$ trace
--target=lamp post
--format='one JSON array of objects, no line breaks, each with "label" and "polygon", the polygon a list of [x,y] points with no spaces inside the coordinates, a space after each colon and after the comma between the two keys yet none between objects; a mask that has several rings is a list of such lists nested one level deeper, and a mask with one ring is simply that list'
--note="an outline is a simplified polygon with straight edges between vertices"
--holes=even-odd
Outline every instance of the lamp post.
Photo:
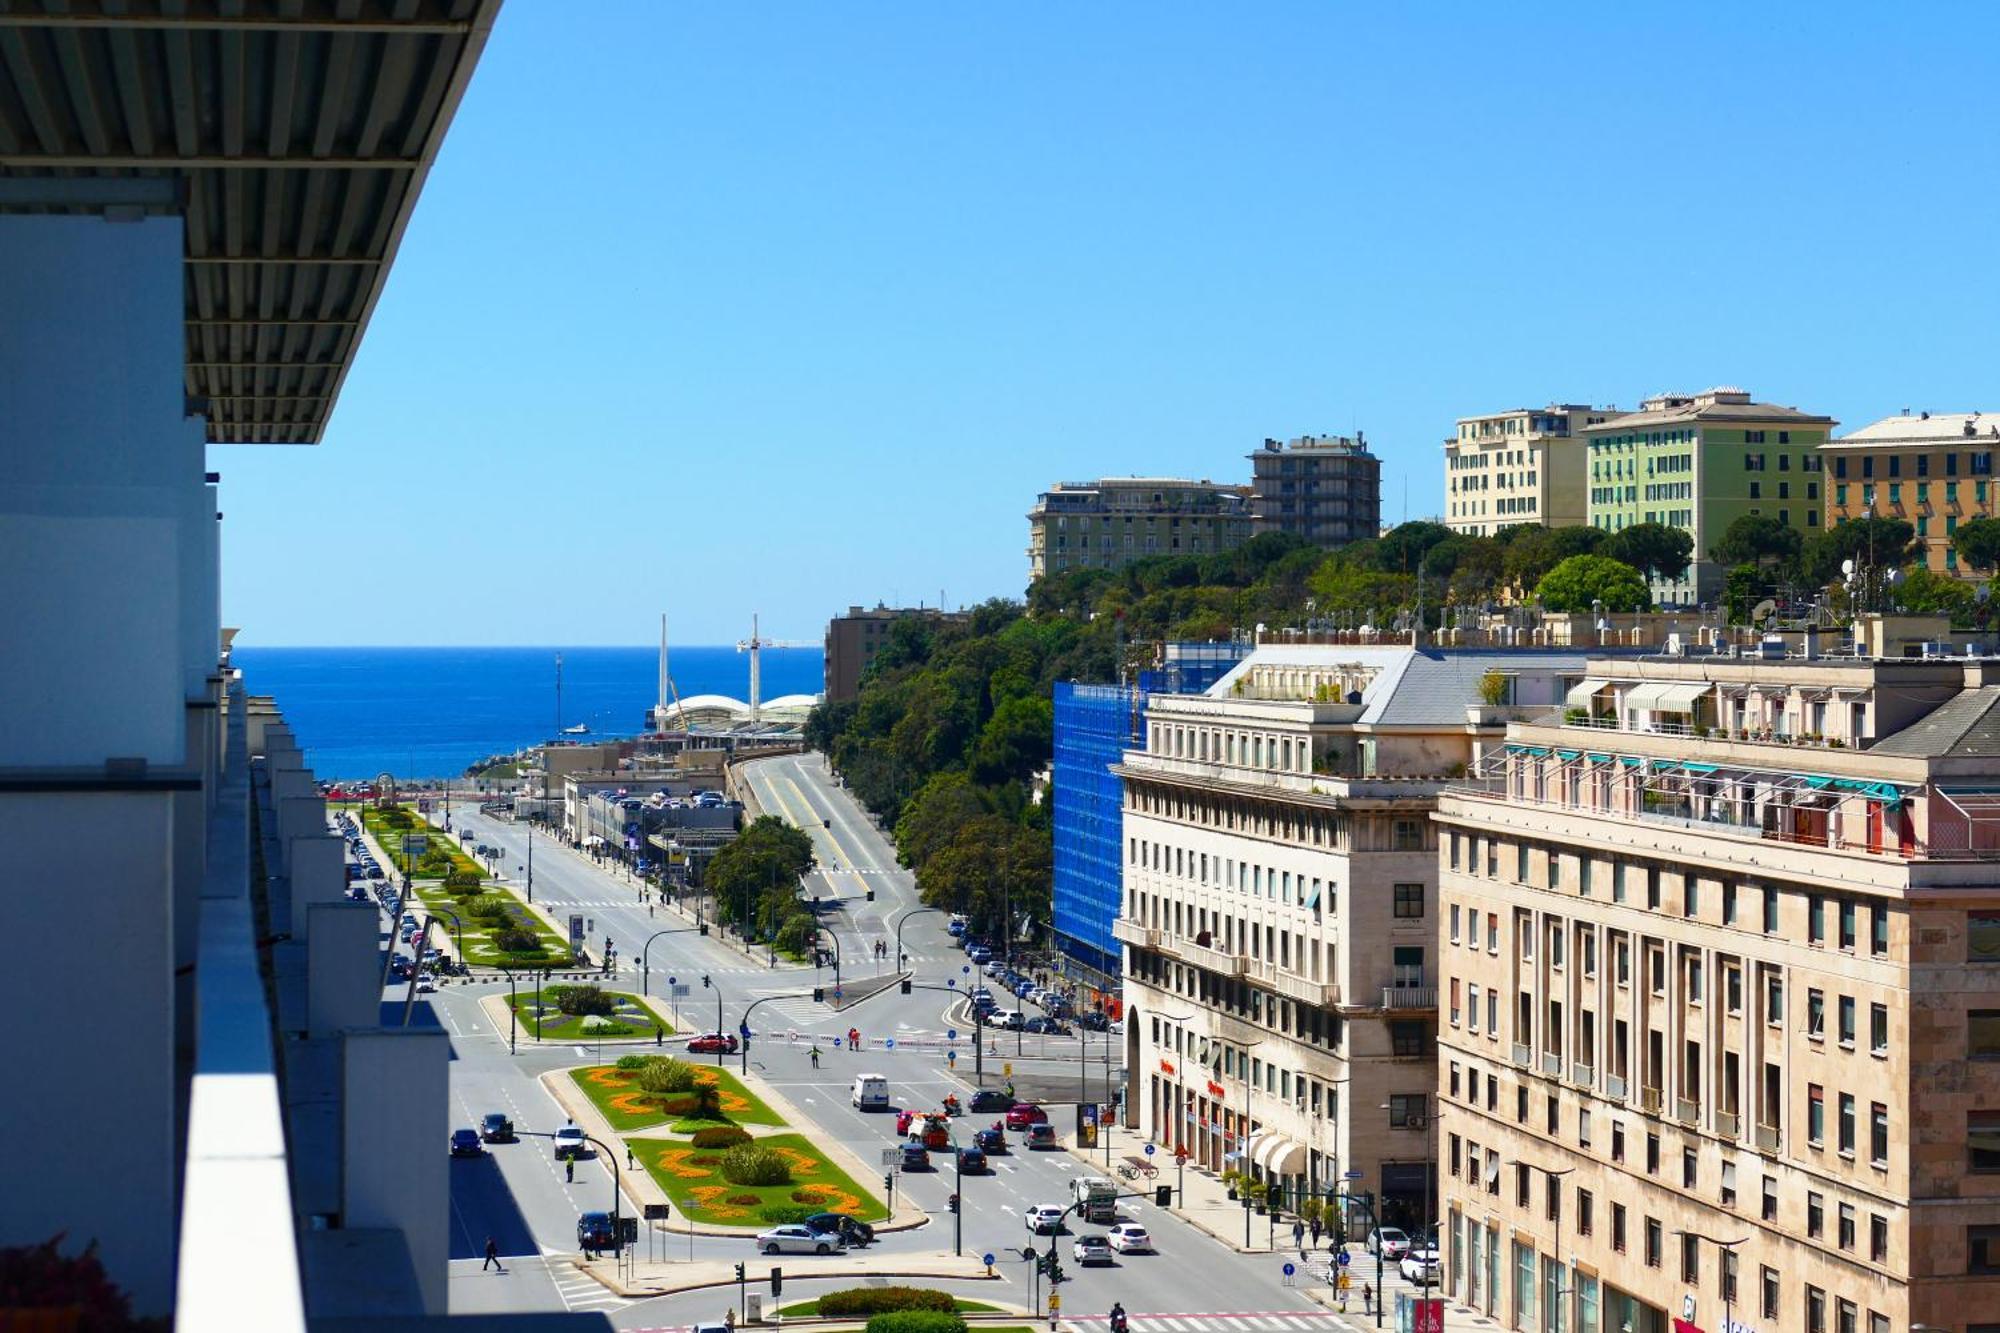
[{"label": "lamp post", "polygon": [[943,909],[929,906],[920,906],[906,910],[897,919],[896,940],[897,958],[896,963],[898,972],[904,970],[906,956],[903,943],[903,929],[911,917],[921,914],[943,914]]},{"label": "lamp post", "polygon": [[[1184,1186],[1185,1161],[1188,1156],[1184,1139],[1187,1113],[1185,1098],[1185,1080],[1184,1076],[1185,1054],[1178,1051],[1174,1071],[1177,1082],[1172,1141],[1175,1152],[1177,1172],[1176,1196],[1180,1206],[1185,1207]],[[1192,1021],[1192,1013],[1185,1015],[1155,1015],[1159,1019],[1177,1024]]]},{"label": "lamp post", "polygon": [[[1723,1261],[1726,1265],[1734,1256],[1735,1247],[1745,1243],[1750,1237],[1744,1237],[1729,1241],[1720,1240],[1704,1233],[1677,1228],[1676,1234],[1710,1242],[1725,1252],[1727,1256]],[[1722,1333],[1734,1333],[1733,1308],[1735,1276],[1725,1270],[1722,1286],[1725,1311]],[[1912,1333],[1927,1329],[1924,1324],[1912,1324]]]},{"label": "lamp post", "polygon": [[[1573,1328],[1572,1312],[1567,1307],[1574,1292],[1574,1283],[1565,1283],[1561,1254],[1562,1215],[1560,1185],[1558,1184],[1553,1218],[1555,1251],[1554,1256],[1557,1270],[1558,1286],[1556,1295],[1565,1305],[1557,1314],[1557,1329]],[[1534,1163],[1514,1161],[1512,1165],[1541,1171],[1553,1181],[1559,1182],[1575,1171],[1575,1167],[1552,1170]]]},{"label": "lamp post", "polygon": [[663,929],[650,935],[642,947],[642,996],[649,997],[649,961],[648,956],[651,943],[662,936],[683,933],[696,933],[707,934],[704,927],[691,927]]}]

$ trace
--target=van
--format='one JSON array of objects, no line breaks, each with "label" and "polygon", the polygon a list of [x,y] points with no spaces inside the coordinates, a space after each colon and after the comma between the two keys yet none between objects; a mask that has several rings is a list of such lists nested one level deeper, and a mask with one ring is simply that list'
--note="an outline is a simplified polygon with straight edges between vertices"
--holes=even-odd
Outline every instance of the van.
[{"label": "van", "polygon": [[850,1097],[853,1107],[863,1110],[887,1110],[890,1105],[888,1081],[882,1074],[864,1073],[855,1077],[851,1088]]}]

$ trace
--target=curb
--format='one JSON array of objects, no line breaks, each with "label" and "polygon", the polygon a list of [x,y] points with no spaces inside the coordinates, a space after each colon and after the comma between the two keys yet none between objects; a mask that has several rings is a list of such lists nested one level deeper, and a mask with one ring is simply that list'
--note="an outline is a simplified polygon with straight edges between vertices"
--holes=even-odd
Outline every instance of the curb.
[{"label": "curb", "polygon": [[[734,1277],[708,1278],[668,1285],[640,1285],[637,1279],[628,1284],[613,1273],[604,1273],[581,1261],[572,1261],[578,1271],[595,1280],[615,1294],[628,1299],[647,1299],[704,1290],[721,1289],[739,1285]],[[915,1269],[872,1270],[868,1269],[842,1271],[816,1268],[810,1275],[813,1280],[891,1278],[932,1278],[956,1281],[1004,1281],[997,1270],[989,1277],[982,1265],[980,1272],[972,1274]],[[853,1319],[810,1316],[786,1319],[786,1323],[810,1322],[824,1325],[855,1324]],[[1018,1320],[1023,1316],[1003,1314],[997,1317]]]}]

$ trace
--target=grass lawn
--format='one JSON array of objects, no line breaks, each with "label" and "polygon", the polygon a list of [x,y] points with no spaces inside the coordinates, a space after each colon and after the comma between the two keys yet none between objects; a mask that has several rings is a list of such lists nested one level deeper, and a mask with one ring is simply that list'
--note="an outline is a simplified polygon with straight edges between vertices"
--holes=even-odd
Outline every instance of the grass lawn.
[{"label": "grass lawn", "polygon": [[[558,1040],[589,1040],[600,1034],[584,1030],[582,1018],[562,1013],[555,1009],[554,1001],[544,998],[545,1013],[538,1019],[534,1012],[534,993],[533,988],[519,992],[516,1010],[523,1031],[541,1039]],[[641,998],[628,992],[608,990],[608,994],[621,1010],[612,1017],[628,1028],[627,1032],[603,1032],[602,1036],[652,1038],[656,1032],[672,1036],[674,1028]],[[629,1012],[629,1006],[638,1006],[639,1013]]]},{"label": "grass lawn", "polygon": [[[691,1100],[651,1095],[637,1088],[635,1075],[609,1064],[570,1071],[571,1078],[618,1132],[650,1128],[679,1119],[692,1109]],[[698,1081],[719,1088],[723,1115],[732,1123],[783,1126],[786,1122],[742,1085],[735,1075],[712,1064],[693,1063]]]},{"label": "grass lawn", "polygon": [[[777,1312],[781,1317],[817,1317],[819,1312],[817,1299],[786,1306]],[[999,1307],[980,1302],[954,1298],[955,1310],[959,1313],[991,1313],[998,1312]]]},{"label": "grass lawn", "polygon": [[541,967],[566,969],[573,966],[567,940],[552,931],[508,890],[496,884],[483,885],[478,896],[492,895],[507,898],[512,906],[514,923],[532,932],[543,947],[539,954],[506,954],[497,949],[491,941],[486,923],[467,915],[468,900],[450,895],[439,881],[419,879],[413,884],[412,895],[434,913],[448,930],[452,918],[441,915],[443,910],[455,914],[464,928],[454,936],[463,943],[465,961],[475,965],[512,967],[518,970]]},{"label": "grass lawn", "polygon": [[681,1215],[700,1223],[737,1226],[763,1226],[760,1208],[769,1205],[803,1205],[847,1213],[869,1223],[886,1217],[887,1211],[880,1201],[855,1183],[802,1134],[784,1134],[757,1139],[757,1145],[780,1152],[793,1164],[793,1183],[773,1186],[737,1186],[723,1179],[720,1171],[721,1151],[698,1150],[685,1141],[627,1140],[642,1165],[674,1202]]}]

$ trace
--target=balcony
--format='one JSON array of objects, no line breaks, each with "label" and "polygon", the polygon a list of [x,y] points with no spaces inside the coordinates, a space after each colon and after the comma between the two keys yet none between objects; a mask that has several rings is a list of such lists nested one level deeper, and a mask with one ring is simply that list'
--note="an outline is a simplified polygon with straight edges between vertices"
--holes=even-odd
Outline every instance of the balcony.
[{"label": "balcony", "polygon": [[1388,986],[1381,989],[1381,1007],[1385,1010],[1435,1010],[1437,1006],[1437,990],[1435,986]]},{"label": "balcony", "polygon": [[1781,1134],[1778,1126],[1769,1124],[1759,1123],[1753,1127],[1753,1137],[1755,1145],[1761,1152],[1777,1152],[1781,1145]]},{"label": "balcony", "polygon": [[1160,949],[1161,933],[1158,929],[1144,926],[1128,918],[1118,917],[1112,921],[1112,933],[1114,938],[1132,947],[1153,950]]},{"label": "balcony", "polygon": [[1656,1087],[1642,1086],[1640,1090],[1640,1107],[1645,1113],[1656,1115],[1660,1113],[1662,1105],[1662,1091]]},{"label": "balcony", "polygon": [[1589,1087],[1595,1084],[1595,1075],[1594,1066],[1581,1062],[1573,1062],[1571,1066],[1571,1081],[1580,1086]]},{"label": "balcony", "polygon": [[1243,956],[1186,939],[1176,939],[1170,947],[1183,961],[1227,977],[1241,976],[1250,960]]},{"label": "balcony", "polygon": [[1337,982],[1319,982],[1295,971],[1265,960],[1247,962],[1243,974],[1249,979],[1297,1002],[1317,1006],[1339,1006],[1341,989]]},{"label": "balcony", "polygon": [[1626,1078],[1613,1074],[1608,1074],[1606,1078],[1606,1095],[1613,1100],[1625,1100],[1628,1095],[1628,1088]]},{"label": "balcony", "polygon": [[1736,1112],[1718,1111],[1715,1118],[1717,1132],[1724,1138],[1734,1140],[1738,1138],[1740,1133],[1740,1117]]},{"label": "balcony", "polygon": [[1691,1099],[1677,1097],[1675,1114],[1677,1119],[1685,1124],[1694,1125],[1698,1123],[1700,1110],[1699,1103]]},{"label": "balcony", "polygon": [[1526,1068],[1531,1066],[1531,1050],[1526,1044],[1515,1042],[1512,1046],[1512,1058],[1515,1065]]},{"label": "balcony", "polygon": [[1559,1053],[1544,1051],[1541,1057],[1541,1068],[1543,1073],[1556,1077],[1560,1077],[1563,1071],[1563,1060]]}]

